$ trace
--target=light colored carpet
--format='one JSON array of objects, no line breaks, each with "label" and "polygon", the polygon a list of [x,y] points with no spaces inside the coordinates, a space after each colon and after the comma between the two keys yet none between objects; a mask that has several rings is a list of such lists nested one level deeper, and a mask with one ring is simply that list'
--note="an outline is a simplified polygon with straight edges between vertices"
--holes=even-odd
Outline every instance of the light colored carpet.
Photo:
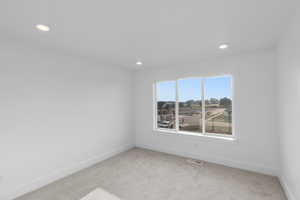
[{"label": "light colored carpet", "polygon": [[124,200],[287,200],[276,177],[269,176],[210,163],[205,163],[202,167],[193,165],[187,162],[185,158],[137,148],[128,151],[60,180],[55,182],[36,191],[23,196],[16,200],[79,200],[90,192],[96,188],[100,187]]},{"label": "light colored carpet", "polygon": [[97,188],[81,199],[79,200],[121,200],[118,197],[100,188]]}]

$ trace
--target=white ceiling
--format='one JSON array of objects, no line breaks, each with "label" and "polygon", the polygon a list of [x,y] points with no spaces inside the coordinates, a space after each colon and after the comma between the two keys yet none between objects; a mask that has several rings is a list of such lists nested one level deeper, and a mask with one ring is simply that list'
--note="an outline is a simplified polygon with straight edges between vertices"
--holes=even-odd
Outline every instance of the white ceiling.
[{"label": "white ceiling", "polygon": [[[145,68],[152,67],[164,67],[180,63],[194,62],[201,59],[226,53],[233,53],[271,47],[275,45],[285,27],[292,9],[292,0],[22,0],[0,0],[0,30],[2,34],[2,39],[8,35],[25,40],[30,44],[40,46],[44,48],[59,50],[94,59],[100,62],[113,64],[126,67],[134,67],[137,59],[143,60]],[[48,24],[52,31],[45,33],[37,31],[34,26],[39,23]],[[218,50],[218,45],[223,42],[231,44],[229,50],[224,51]]]}]

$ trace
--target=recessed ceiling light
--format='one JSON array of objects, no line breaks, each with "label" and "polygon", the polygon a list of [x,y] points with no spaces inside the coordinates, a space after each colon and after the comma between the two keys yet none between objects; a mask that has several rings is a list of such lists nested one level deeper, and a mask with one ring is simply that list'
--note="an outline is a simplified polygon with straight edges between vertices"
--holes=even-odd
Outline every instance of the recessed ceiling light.
[{"label": "recessed ceiling light", "polygon": [[36,27],[37,29],[41,31],[46,32],[50,30],[50,27],[46,25],[41,24],[37,24]]},{"label": "recessed ceiling light", "polygon": [[144,64],[140,61],[138,61],[137,60],[136,65],[139,65],[140,66]]},{"label": "recessed ceiling light", "polygon": [[228,48],[228,44],[221,44],[220,46],[219,44],[219,49],[227,49]]}]

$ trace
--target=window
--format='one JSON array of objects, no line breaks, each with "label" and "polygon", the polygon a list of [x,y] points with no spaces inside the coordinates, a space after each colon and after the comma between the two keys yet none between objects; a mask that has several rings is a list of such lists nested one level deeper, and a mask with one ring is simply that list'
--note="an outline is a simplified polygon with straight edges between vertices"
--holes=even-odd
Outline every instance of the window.
[{"label": "window", "polygon": [[208,133],[223,134],[232,135],[232,108],[231,81],[230,77],[219,77],[215,78],[205,78],[205,88],[204,92],[205,102],[205,131]]},{"label": "window", "polygon": [[159,82],[156,84],[157,104],[156,103],[157,111],[157,127],[159,128],[170,129],[174,129],[175,131],[176,125],[175,115],[176,99],[176,81],[167,81],[165,82]]},{"label": "window", "polygon": [[232,127],[232,76],[223,76],[221,77],[191,78],[187,78],[171,81],[156,82],[155,87],[155,128],[180,133],[191,133],[201,135],[233,136]]},{"label": "window", "polygon": [[187,78],[189,79],[184,79],[178,80],[178,87],[179,115],[179,130],[182,131],[190,131],[200,133],[202,133],[202,107],[201,84],[201,79],[197,78]]}]

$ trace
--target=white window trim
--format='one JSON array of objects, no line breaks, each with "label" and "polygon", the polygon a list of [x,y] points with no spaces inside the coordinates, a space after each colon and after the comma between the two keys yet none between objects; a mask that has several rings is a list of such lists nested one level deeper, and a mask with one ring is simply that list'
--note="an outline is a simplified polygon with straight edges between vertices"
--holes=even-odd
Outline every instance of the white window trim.
[{"label": "white window trim", "polygon": [[[236,141],[237,139],[235,131],[235,122],[234,99],[235,95],[234,90],[234,80],[232,75],[225,74],[223,75],[216,76],[194,77],[188,77],[171,80],[155,81],[154,85],[153,86],[153,130],[157,132],[174,134],[185,135],[202,137],[232,141]],[[200,78],[201,80],[201,95],[202,105],[205,105],[205,78],[212,78],[223,77],[228,75],[231,79],[232,104],[232,134],[230,135],[213,133],[209,133],[205,132],[205,117],[202,117],[202,133],[198,133],[186,131],[180,131],[179,128],[179,100],[178,102],[179,96],[178,81],[182,79],[193,78]],[[174,81],[176,84],[176,89],[175,110],[175,117],[176,125],[175,129],[168,129],[158,128],[157,125],[157,96],[156,89],[157,83],[161,82],[165,82],[166,81]],[[205,106],[202,106],[202,114],[205,113]]]}]

